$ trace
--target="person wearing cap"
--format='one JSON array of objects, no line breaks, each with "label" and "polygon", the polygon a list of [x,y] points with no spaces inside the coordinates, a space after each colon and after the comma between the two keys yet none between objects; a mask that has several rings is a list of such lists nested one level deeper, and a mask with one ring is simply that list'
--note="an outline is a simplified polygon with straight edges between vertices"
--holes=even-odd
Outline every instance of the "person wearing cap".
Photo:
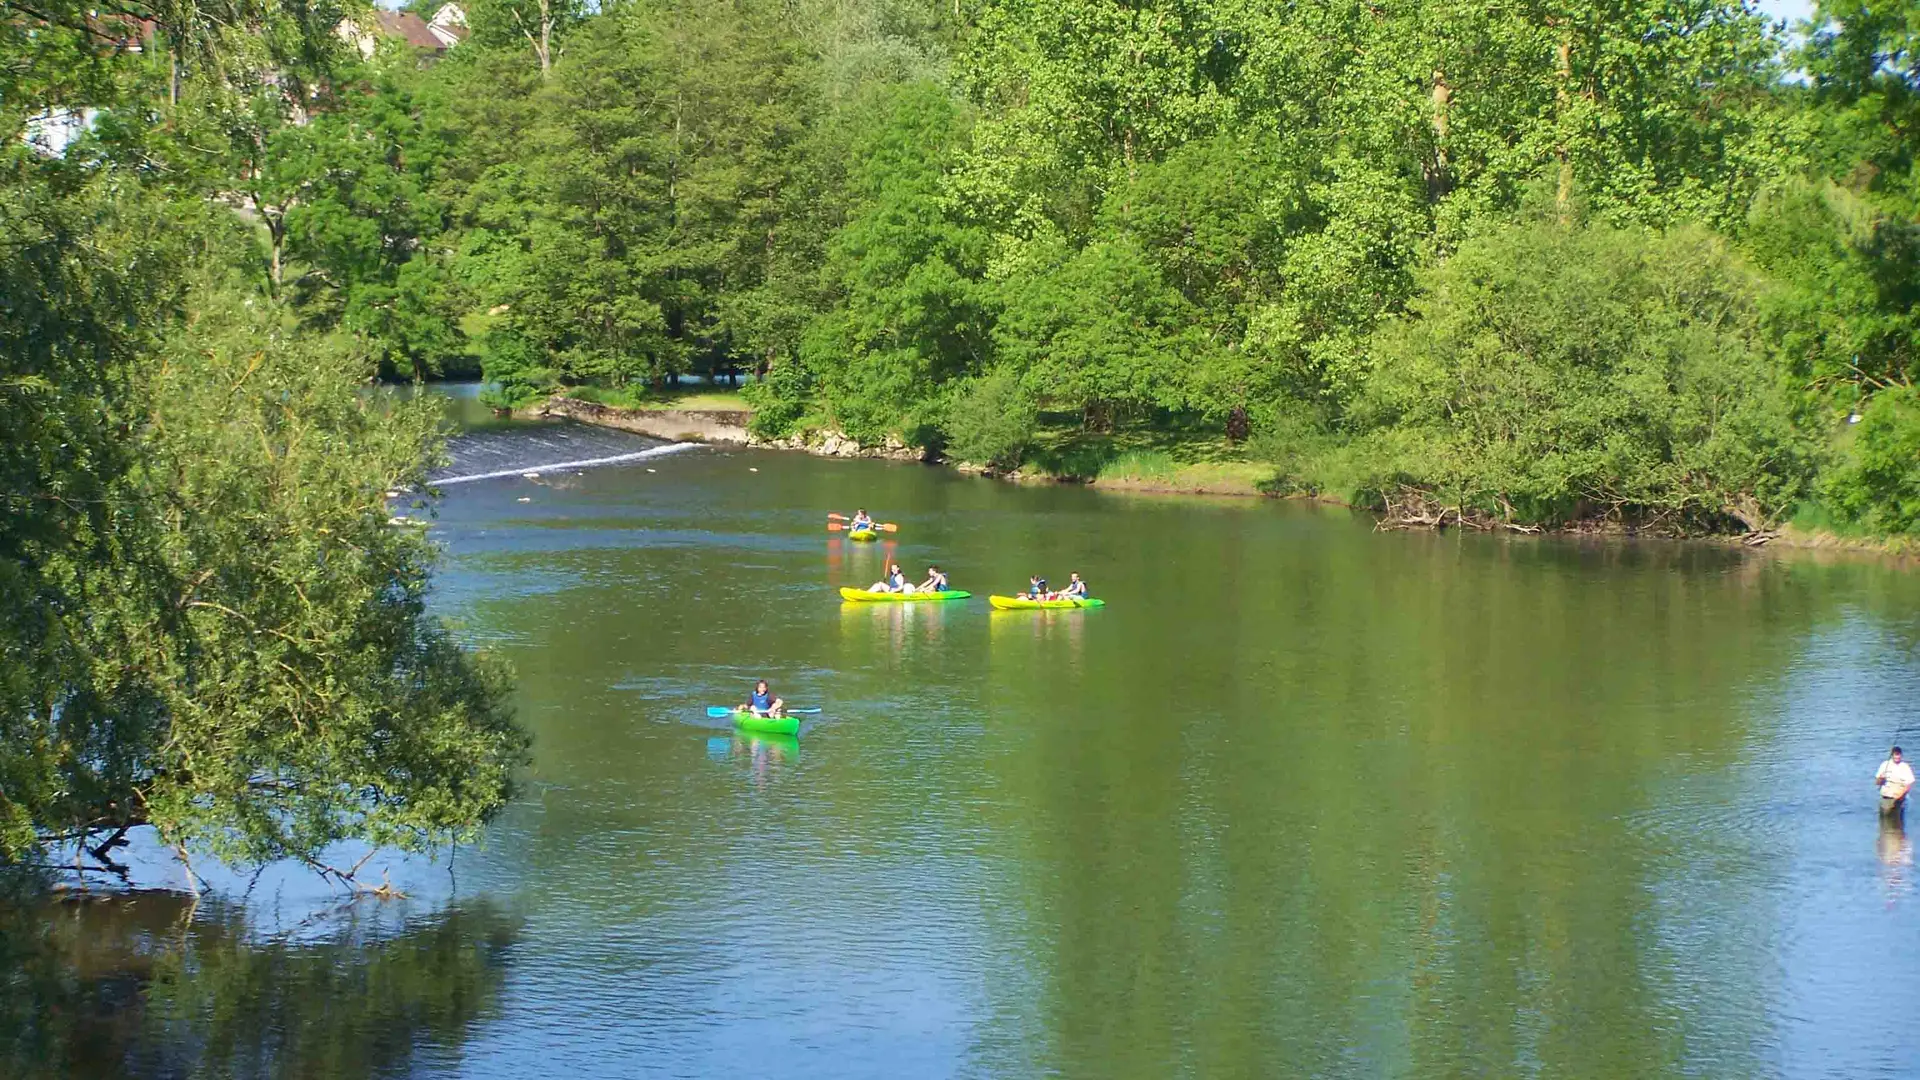
[{"label": "person wearing cap", "polygon": [[1882,814],[1893,814],[1902,810],[1907,795],[1915,780],[1914,773],[1910,765],[1904,762],[1902,750],[1898,745],[1890,749],[1889,758],[1881,764],[1873,779],[1880,793],[1880,809]]}]

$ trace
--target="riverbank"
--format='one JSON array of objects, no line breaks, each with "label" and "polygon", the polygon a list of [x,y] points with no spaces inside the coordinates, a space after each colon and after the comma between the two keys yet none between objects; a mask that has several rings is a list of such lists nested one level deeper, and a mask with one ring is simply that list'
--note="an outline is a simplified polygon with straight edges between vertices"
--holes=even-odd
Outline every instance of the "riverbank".
[{"label": "riverbank", "polygon": [[[1023,484],[1076,484],[1100,490],[1148,495],[1200,495],[1239,498],[1298,498],[1344,507],[1349,503],[1323,495],[1282,494],[1273,490],[1274,466],[1250,460],[1224,439],[1179,432],[1090,435],[1062,428],[1042,431],[1028,462],[1012,472],[996,472],[966,462],[940,461],[894,437],[881,446],[865,446],[837,432],[810,431],[779,439],[763,439],[750,432],[752,410],[736,396],[710,393],[689,399],[689,404],[738,404],[734,407],[694,408],[655,403],[637,406],[616,405],[561,395],[515,411],[516,416],[531,419],[563,418],[663,439],[797,451],[821,457],[860,458],[939,464],[962,472]],[[1665,539],[1699,539],[1710,543],[1920,561],[1920,543],[1909,537],[1859,537],[1789,524],[1767,532],[1697,537],[1659,537]],[[1658,535],[1623,527],[1601,529],[1587,523],[1539,532],[1546,535],[1591,535],[1599,531],[1624,537]]]},{"label": "riverbank", "polygon": [[1016,471],[997,473],[967,462],[940,461],[894,437],[879,446],[864,445],[838,432],[813,430],[779,439],[763,439],[750,432],[752,410],[735,396],[709,393],[695,399],[701,404],[737,403],[737,407],[685,407],[663,404],[619,405],[561,394],[514,411],[520,419],[567,419],[673,441],[688,441],[797,451],[824,457],[918,461],[1019,483],[1072,483],[1110,490],[1142,493],[1258,497],[1271,495],[1263,488],[1275,472],[1270,465],[1231,457],[1223,452],[1224,442],[1163,437],[1086,436],[1058,431],[1044,433],[1031,462]]}]

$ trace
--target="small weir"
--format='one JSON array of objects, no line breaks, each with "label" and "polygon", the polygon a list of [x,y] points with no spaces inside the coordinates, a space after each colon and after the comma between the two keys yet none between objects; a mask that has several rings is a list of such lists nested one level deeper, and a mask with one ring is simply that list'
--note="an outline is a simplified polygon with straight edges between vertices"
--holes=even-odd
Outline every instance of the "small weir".
[{"label": "small weir", "polygon": [[569,422],[504,422],[468,428],[450,438],[448,448],[452,463],[434,472],[429,480],[438,487],[536,472],[577,469],[632,462],[690,449],[699,444],[668,442],[630,433]]}]

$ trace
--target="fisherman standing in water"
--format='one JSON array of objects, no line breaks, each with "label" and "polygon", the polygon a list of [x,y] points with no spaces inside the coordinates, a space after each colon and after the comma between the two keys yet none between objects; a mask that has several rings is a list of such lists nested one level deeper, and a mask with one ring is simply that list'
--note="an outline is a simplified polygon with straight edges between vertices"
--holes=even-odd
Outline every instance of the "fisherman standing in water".
[{"label": "fisherman standing in water", "polygon": [[1911,766],[1904,762],[1902,750],[1898,745],[1890,749],[1889,759],[1882,763],[1873,778],[1880,794],[1880,810],[1883,815],[1895,815],[1903,810],[1906,797],[1916,778]]}]

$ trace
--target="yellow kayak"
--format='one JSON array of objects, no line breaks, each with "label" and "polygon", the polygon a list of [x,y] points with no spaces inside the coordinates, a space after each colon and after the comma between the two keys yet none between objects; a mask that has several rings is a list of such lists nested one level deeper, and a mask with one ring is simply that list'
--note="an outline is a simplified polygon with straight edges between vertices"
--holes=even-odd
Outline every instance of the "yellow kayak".
[{"label": "yellow kayak", "polygon": [[843,599],[850,602],[903,602],[963,599],[970,597],[970,592],[955,590],[905,593],[883,592],[843,587],[838,590]]},{"label": "yellow kayak", "polygon": [[992,607],[999,610],[1043,609],[1071,609],[1104,607],[1104,601],[1097,598],[1037,600],[1021,597],[990,595],[989,600]]}]

